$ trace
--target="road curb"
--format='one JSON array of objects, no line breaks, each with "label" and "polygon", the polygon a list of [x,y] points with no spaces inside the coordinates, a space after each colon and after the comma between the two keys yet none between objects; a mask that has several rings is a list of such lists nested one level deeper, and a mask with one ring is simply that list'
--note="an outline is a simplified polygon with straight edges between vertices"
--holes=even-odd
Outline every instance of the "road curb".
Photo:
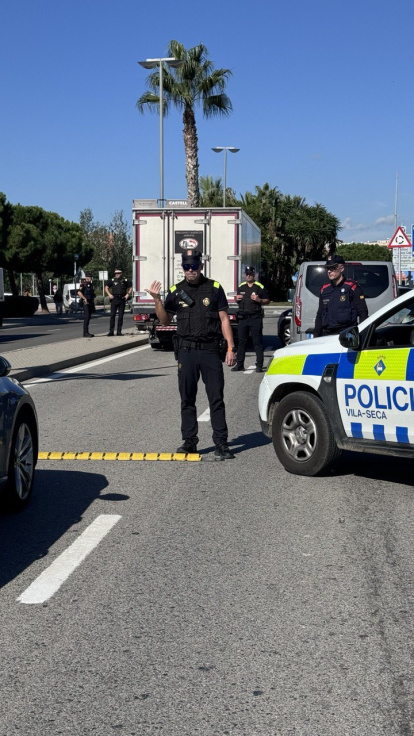
[{"label": "road curb", "polygon": [[148,344],[148,335],[146,334],[132,339],[126,343],[116,344],[100,349],[92,350],[92,347],[87,346],[87,352],[73,356],[52,360],[47,360],[43,363],[40,362],[36,365],[13,369],[13,351],[9,353],[5,352],[1,354],[11,363],[12,367],[9,376],[16,379],[21,382],[26,381],[32,378],[42,377],[58,371],[67,368],[114,354],[126,351],[133,348],[144,344]]}]

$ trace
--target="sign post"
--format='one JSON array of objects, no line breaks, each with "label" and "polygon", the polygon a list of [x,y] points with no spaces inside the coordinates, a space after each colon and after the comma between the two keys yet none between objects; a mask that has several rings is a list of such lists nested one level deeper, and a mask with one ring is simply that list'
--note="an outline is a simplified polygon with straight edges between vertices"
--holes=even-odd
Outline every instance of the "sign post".
[{"label": "sign post", "polygon": [[[405,264],[405,270],[414,270],[414,265],[413,246],[401,225],[395,232],[388,245],[388,248],[398,249],[398,282],[401,287],[402,283],[402,258],[404,258]],[[393,254],[393,262],[395,267],[395,260]]]}]

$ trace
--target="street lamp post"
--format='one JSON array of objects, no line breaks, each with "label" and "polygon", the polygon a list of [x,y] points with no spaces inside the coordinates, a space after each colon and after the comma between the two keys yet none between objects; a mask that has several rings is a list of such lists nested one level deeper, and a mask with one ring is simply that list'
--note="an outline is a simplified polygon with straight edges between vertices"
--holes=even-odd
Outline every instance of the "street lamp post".
[{"label": "street lamp post", "polygon": [[165,58],[147,59],[144,61],[137,62],[145,69],[153,69],[159,66],[159,96],[160,118],[159,137],[160,159],[160,188],[159,207],[163,208],[165,204],[164,193],[164,155],[163,132],[163,63],[165,63],[172,68],[179,68],[184,62],[184,60],[178,60],[172,57]]},{"label": "street lamp post", "polygon": [[215,147],[211,149],[217,153],[224,151],[224,164],[223,187],[223,207],[227,206],[226,205],[226,181],[227,159],[227,151],[230,151],[232,153],[236,153],[241,149],[233,147]]}]

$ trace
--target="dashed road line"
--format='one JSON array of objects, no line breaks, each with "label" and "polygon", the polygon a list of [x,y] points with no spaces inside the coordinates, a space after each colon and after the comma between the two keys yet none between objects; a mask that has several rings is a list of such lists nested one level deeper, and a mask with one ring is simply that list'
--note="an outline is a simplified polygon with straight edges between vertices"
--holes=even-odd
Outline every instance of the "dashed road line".
[{"label": "dashed road line", "polygon": [[31,604],[38,604],[43,603],[53,596],[70,575],[84,560],[122,517],[118,515],[99,515],[92,523],[64,552],[55,559],[47,569],[43,571],[17,599],[20,603]]},{"label": "dashed road line", "polygon": [[126,452],[71,452],[43,451],[38,453],[38,460],[55,460],[59,461],[66,460],[84,460],[125,461],[176,461],[199,462],[202,458],[200,454],[196,453],[178,453],[134,452],[130,453]]}]

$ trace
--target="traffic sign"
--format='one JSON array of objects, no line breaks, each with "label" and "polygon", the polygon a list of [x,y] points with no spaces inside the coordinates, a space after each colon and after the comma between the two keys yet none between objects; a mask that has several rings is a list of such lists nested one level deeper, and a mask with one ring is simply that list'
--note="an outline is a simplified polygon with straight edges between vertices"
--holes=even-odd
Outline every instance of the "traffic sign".
[{"label": "traffic sign", "polygon": [[388,245],[388,248],[407,248],[407,247],[411,248],[412,244],[406,234],[402,227],[398,227]]}]

